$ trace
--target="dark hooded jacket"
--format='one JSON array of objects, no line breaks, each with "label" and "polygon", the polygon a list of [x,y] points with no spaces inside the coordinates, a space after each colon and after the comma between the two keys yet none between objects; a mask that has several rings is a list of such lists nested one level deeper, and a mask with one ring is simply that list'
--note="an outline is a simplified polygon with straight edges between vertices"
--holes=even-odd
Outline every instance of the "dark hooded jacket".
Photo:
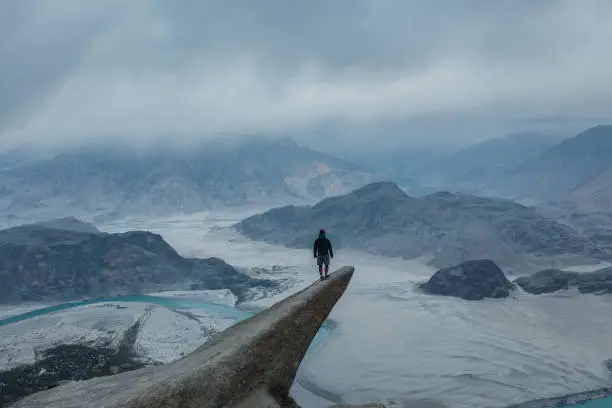
[{"label": "dark hooded jacket", "polygon": [[320,232],[319,236],[314,242],[313,251],[315,257],[319,256],[323,256],[330,255],[333,259],[333,251],[331,242],[326,236],[324,232]]}]

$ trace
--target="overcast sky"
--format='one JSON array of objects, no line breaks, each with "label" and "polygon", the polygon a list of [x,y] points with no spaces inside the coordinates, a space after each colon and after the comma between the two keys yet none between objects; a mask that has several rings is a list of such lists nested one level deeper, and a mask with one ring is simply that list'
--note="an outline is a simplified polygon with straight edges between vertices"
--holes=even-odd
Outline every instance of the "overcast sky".
[{"label": "overcast sky", "polygon": [[291,135],[337,145],[352,140],[352,146],[410,143],[465,143],[493,136],[514,127],[533,127],[532,118],[558,118],[606,120],[612,111],[612,1],[606,0],[494,0],[282,0],[0,0],[0,145],[7,146],[17,141],[49,144],[71,144],[94,139],[141,141],[158,139],[189,140],[217,135],[258,133]]}]

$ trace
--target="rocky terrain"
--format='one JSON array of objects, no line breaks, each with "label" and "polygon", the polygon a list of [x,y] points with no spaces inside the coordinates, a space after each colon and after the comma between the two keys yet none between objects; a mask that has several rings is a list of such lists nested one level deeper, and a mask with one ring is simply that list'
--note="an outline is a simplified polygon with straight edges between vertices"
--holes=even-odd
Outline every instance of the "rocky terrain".
[{"label": "rocky terrain", "polygon": [[61,344],[41,350],[34,363],[20,365],[7,371],[0,371],[0,407],[31,394],[54,387],[68,381],[80,381],[102,376],[111,375],[140,368],[146,365],[138,356],[134,349],[134,345],[142,322],[138,321],[126,331],[117,345],[106,339],[102,339],[82,344]]},{"label": "rocky terrain", "polygon": [[584,211],[590,211],[612,213],[612,166],[606,170],[600,173],[595,177],[581,184],[570,191],[566,198],[566,200],[574,204],[578,208]]},{"label": "rocky terrain", "polygon": [[585,210],[584,208],[580,208],[574,203],[567,201],[562,202],[554,202],[544,203],[536,206],[536,210],[541,214],[546,217],[555,219],[562,223],[570,226],[579,231],[593,241],[601,242],[602,246],[612,244],[612,211]]},{"label": "rocky terrain", "polygon": [[527,276],[520,277],[511,282],[496,263],[488,259],[466,261],[460,264],[438,270],[428,281],[418,284],[417,287],[424,292],[435,295],[458,297],[467,300],[481,300],[487,298],[507,298],[517,286],[528,293],[537,295],[575,288],[579,293],[601,295],[612,294],[612,267],[603,268],[592,272],[579,272],[563,271],[556,269],[545,269]]},{"label": "rocky terrain", "polygon": [[11,222],[14,217],[31,221],[59,216],[68,212],[81,218],[91,215],[108,218],[124,215],[139,214],[163,215],[219,208],[275,202],[315,201],[328,196],[345,193],[371,181],[372,174],[356,165],[329,155],[298,146],[291,139],[275,140],[254,137],[237,143],[210,143],[181,150],[154,148],[128,151],[119,149],[86,148],[35,161],[23,166],[0,170],[0,213],[5,222]]},{"label": "rocky terrain", "polygon": [[581,293],[604,294],[612,294],[612,267],[607,267],[591,272],[575,272],[552,269],[543,270],[529,276],[519,278],[515,280],[515,283],[528,293],[537,294],[549,293],[572,288],[576,289]]},{"label": "rocky terrain", "polygon": [[235,324],[235,319],[202,306],[193,309],[187,304],[185,309],[179,304],[163,306],[152,303],[114,301],[88,304],[72,308],[57,310],[0,326],[0,405],[39,391],[57,386],[65,382],[85,380],[89,378],[112,375],[149,365],[157,365],[172,362],[197,348],[221,331]]},{"label": "rocky terrain", "polygon": [[230,289],[240,301],[245,299],[251,289],[256,288],[275,291],[279,283],[269,280],[253,278],[239,271],[219,258],[183,258],[158,234],[141,231],[113,234],[81,231],[92,227],[84,223],[79,229],[73,221],[69,230],[56,228],[62,223],[53,222],[54,227],[34,224],[0,230],[0,303],[16,303],[24,301],[68,300],[86,297],[96,297],[137,294],[167,290],[204,289]]},{"label": "rocky terrain", "polygon": [[233,226],[237,231],[252,239],[298,248],[311,248],[318,228],[325,228],[335,247],[356,249],[384,255],[423,259],[433,266],[441,268],[474,259],[490,259],[511,273],[529,273],[554,265],[598,263],[597,259],[609,259],[612,254],[609,245],[589,238],[575,229],[541,215],[533,209],[509,200],[479,197],[460,193],[440,192],[421,197],[408,197],[396,184],[389,182],[370,183],[345,195],[325,199],[313,206],[284,206],[248,218]]},{"label": "rocky terrain", "polygon": [[430,294],[458,297],[467,300],[481,300],[487,298],[504,298],[509,296],[515,287],[506,277],[500,268],[493,261],[484,259],[485,260],[475,260],[469,261],[437,271],[427,282],[419,285],[419,288]]}]

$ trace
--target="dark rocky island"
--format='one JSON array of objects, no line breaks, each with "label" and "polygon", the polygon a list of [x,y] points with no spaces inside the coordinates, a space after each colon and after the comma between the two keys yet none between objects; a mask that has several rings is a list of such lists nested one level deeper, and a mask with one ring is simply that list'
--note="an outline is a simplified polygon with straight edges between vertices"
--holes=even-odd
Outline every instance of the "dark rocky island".
[{"label": "dark rocky island", "polygon": [[457,297],[468,300],[481,300],[487,298],[504,298],[509,296],[514,288],[514,286],[506,277],[501,269],[493,261],[484,259],[467,261],[461,264],[441,269],[437,272],[426,282],[419,285],[419,288],[430,294]]}]

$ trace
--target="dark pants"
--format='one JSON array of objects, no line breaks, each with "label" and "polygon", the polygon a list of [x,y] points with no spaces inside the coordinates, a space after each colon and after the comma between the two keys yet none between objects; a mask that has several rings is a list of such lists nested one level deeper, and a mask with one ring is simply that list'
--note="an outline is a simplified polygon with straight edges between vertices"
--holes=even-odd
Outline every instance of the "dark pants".
[{"label": "dark pants", "polygon": [[329,270],[330,259],[330,255],[328,254],[326,255],[321,255],[317,256],[317,265],[319,269],[319,271],[320,275],[323,271],[323,265],[325,265],[325,274],[327,274]]}]

